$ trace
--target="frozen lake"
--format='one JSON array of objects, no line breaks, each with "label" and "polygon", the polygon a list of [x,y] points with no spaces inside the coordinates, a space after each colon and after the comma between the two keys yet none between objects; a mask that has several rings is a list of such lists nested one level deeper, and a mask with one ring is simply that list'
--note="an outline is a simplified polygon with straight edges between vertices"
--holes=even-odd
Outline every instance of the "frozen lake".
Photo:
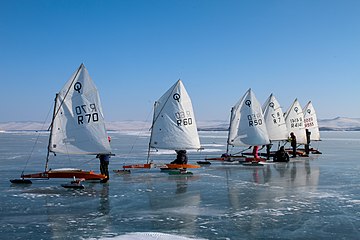
[{"label": "frozen lake", "polygon": [[[0,236],[4,239],[183,239],[191,238],[200,239],[360,239],[360,132],[321,132],[323,142],[311,144],[319,148],[323,155],[313,155],[307,159],[292,159],[290,163],[281,163],[268,165],[261,167],[247,167],[239,165],[225,165],[214,161],[210,166],[192,170],[193,176],[171,176],[157,169],[145,170],[132,170],[131,175],[118,175],[112,172],[108,184],[92,183],[84,183],[86,189],[80,190],[63,189],[60,185],[68,180],[50,180],[34,181],[30,186],[12,185],[8,179],[18,178],[23,170],[27,173],[43,171],[46,154],[47,133],[23,132],[0,133],[0,171],[2,178],[0,182]],[[113,152],[117,155],[111,158],[109,170],[120,169],[123,164],[142,163],[146,162],[149,133],[127,132],[111,132]],[[226,132],[200,132],[201,143],[206,148],[202,153],[189,152],[190,164],[205,158],[218,156],[225,151]],[[99,160],[92,157],[76,157],[58,156],[51,160],[50,167],[77,167],[98,172]],[[173,151],[160,151],[152,155],[153,162],[164,163],[175,159]]]}]

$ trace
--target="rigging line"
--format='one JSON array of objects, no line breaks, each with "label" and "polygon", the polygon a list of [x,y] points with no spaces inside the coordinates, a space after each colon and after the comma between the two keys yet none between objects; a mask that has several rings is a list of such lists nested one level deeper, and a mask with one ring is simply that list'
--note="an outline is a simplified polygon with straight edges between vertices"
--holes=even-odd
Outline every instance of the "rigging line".
[{"label": "rigging line", "polygon": [[81,167],[90,162],[96,159],[98,157],[93,157],[95,158],[92,158],[83,162],[81,165],[78,166]]},{"label": "rigging line", "polygon": [[[131,154],[134,148],[134,147],[138,140],[141,133],[144,132],[145,128],[145,126],[144,126],[137,135],[128,153],[125,157],[126,157]],[[145,122],[147,123],[151,114],[152,110],[151,112],[150,110],[146,118]]]},{"label": "rigging line", "polygon": [[23,169],[22,173],[22,175],[27,167],[29,161],[32,156],[35,149],[35,147],[37,144],[40,137],[40,131],[41,133],[44,129],[44,127],[52,109],[52,107],[51,107],[48,112],[46,117],[39,132],[38,133],[37,137],[31,151]]},{"label": "rigging line", "polygon": [[235,155],[241,153],[242,153],[252,148],[252,146],[249,146],[249,147],[238,152],[234,153]]},{"label": "rigging line", "polygon": [[[72,164],[72,163],[69,152],[68,147],[68,143],[66,142],[64,142],[64,145],[66,150],[66,154],[65,154],[67,158],[70,165]],[[60,125],[63,126],[62,119],[60,118],[59,117]]]}]

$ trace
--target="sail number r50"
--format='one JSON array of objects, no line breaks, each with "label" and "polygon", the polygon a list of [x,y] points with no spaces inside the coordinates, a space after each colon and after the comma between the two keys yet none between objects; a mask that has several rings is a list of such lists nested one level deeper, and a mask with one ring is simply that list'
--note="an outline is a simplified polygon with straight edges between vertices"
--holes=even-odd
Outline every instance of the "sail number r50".
[{"label": "sail number r50", "polygon": [[262,125],[263,121],[261,117],[261,114],[250,114],[252,115],[248,115],[247,118],[248,119],[249,127],[255,126]]}]

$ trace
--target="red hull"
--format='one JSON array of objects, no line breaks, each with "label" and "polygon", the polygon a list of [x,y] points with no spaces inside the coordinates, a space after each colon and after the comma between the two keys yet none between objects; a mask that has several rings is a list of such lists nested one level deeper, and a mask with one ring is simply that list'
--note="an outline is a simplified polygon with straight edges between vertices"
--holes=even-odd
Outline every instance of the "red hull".
[{"label": "red hull", "polygon": [[50,171],[52,170],[49,171],[32,174],[21,175],[22,178],[41,178],[45,179],[54,178],[74,178],[89,180],[101,180],[106,178],[107,177],[101,174],[97,174],[91,171],[76,170]]},{"label": "red hull", "polygon": [[167,167],[171,169],[187,168],[200,168],[200,165],[186,164],[166,164]]}]

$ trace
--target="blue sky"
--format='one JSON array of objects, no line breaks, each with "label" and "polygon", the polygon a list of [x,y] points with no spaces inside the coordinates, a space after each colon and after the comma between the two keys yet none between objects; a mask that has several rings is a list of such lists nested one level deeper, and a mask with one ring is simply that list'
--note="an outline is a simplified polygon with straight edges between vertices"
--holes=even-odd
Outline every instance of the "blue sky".
[{"label": "blue sky", "polygon": [[0,122],[11,121],[44,121],[52,107],[54,97],[75,70],[84,63],[100,92],[106,121],[131,120],[150,120],[153,103],[180,77],[192,99],[197,121],[214,120],[227,120],[232,107],[251,86],[261,104],[273,92],[285,111],[297,97],[303,107],[311,99],[320,119],[338,117],[360,117],[360,1],[342,0],[252,0],[246,1],[214,0],[130,0],[126,1],[58,0],[31,1],[1,0],[0,5]]}]

